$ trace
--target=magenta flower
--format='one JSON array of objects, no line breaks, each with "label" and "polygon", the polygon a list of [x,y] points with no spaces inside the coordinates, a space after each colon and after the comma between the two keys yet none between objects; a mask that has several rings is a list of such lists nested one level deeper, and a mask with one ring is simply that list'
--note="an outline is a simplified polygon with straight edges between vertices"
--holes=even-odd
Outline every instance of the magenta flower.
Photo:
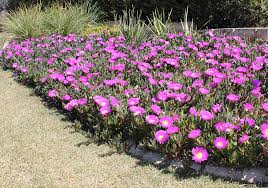
[{"label": "magenta flower", "polygon": [[202,119],[207,121],[210,120],[214,118],[214,115],[208,111],[204,110],[201,110],[200,113],[201,120]]},{"label": "magenta flower", "polygon": [[159,142],[158,143],[162,144],[168,141],[169,139],[169,134],[166,132],[168,131],[160,130],[156,132],[155,131],[154,137],[155,135],[155,139]]},{"label": "magenta flower", "polygon": [[195,107],[191,107],[189,110],[190,114],[193,116],[198,116],[198,113]]},{"label": "magenta flower", "polygon": [[187,70],[183,72],[183,75],[188,78],[189,77],[190,77],[193,72],[191,70]]},{"label": "magenta flower", "polygon": [[131,98],[129,99],[128,100],[128,105],[130,106],[134,106],[139,104],[139,98]]},{"label": "magenta flower", "polygon": [[164,116],[160,118],[160,123],[163,128],[168,128],[172,126],[173,126],[173,121],[172,117],[168,116]]},{"label": "magenta flower", "polygon": [[263,110],[267,112],[268,112],[268,102],[264,103],[262,105]]},{"label": "magenta flower", "polygon": [[212,106],[212,111],[215,113],[217,113],[221,111],[221,105],[220,104],[216,104]]},{"label": "magenta flower", "polygon": [[169,89],[178,90],[182,89],[183,85],[175,82],[169,82],[167,85],[167,86]]},{"label": "magenta flower", "polygon": [[252,126],[250,127],[254,126],[255,122],[255,120],[251,118],[247,117],[245,118],[247,119],[245,119],[249,126]]},{"label": "magenta flower", "polygon": [[78,105],[78,100],[76,99],[74,99],[72,100],[66,104],[64,108],[69,111],[71,111],[73,108],[78,106],[79,104]]},{"label": "magenta flower", "polygon": [[214,127],[215,127],[217,131],[221,132],[225,131],[228,127],[229,126],[225,123],[223,122],[219,122],[215,124]]},{"label": "magenta flower", "polygon": [[201,163],[207,160],[208,160],[209,155],[207,151],[204,147],[196,147],[192,149],[192,160],[193,160],[197,163]]},{"label": "magenta flower", "polygon": [[194,72],[189,76],[192,78],[197,78],[201,77],[201,74],[196,72],[195,74]]},{"label": "magenta flower", "polygon": [[73,98],[69,95],[68,94],[64,95],[61,99],[67,101],[71,100]]},{"label": "magenta flower", "polygon": [[210,90],[206,88],[199,88],[199,92],[203,95],[206,95],[210,93]]},{"label": "magenta flower", "polygon": [[168,97],[166,92],[165,92],[161,91],[163,92],[158,92],[157,97],[160,101],[166,101]]},{"label": "magenta flower", "polygon": [[111,112],[111,110],[109,106],[103,106],[105,107],[101,107],[100,110],[99,110],[102,116],[105,116]]},{"label": "magenta flower", "polygon": [[228,141],[223,137],[216,137],[214,140],[214,145],[217,149],[222,150],[222,149],[226,149],[228,145]]},{"label": "magenta flower", "polygon": [[228,96],[227,94],[227,98],[226,96],[227,100],[229,100],[231,102],[236,102],[240,100],[238,99],[240,99],[238,95],[233,94],[229,94]]},{"label": "magenta flower", "polygon": [[244,106],[245,111],[252,111],[253,109],[253,105],[250,103],[246,103],[242,106]]},{"label": "magenta flower", "polygon": [[154,125],[158,124],[159,120],[159,118],[157,116],[153,115],[147,115],[146,118],[146,122],[149,124],[153,124]]},{"label": "magenta flower", "polygon": [[135,116],[140,116],[144,114],[145,113],[145,109],[141,107],[137,106],[130,106],[129,109],[134,115]]},{"label": "magenta flower", "polygon": [[151,109],[155,114],[159,115],[163,112],[162,111],[160,107],[156,105],[152,105],[151,108]]},{"label": "magenta flower", "polygon": [[167,132],[169,135],[174,134],[178,132],[179,132],[179,128],[177,126],[173,126],[168,128],[167,127]]},{"label": "magenta flower", "polygon": [[87,99],[86,98],[82,98],[77,100],[78,104],[82,106],[87,104]]},{"label": "magenta flower", "polygon": [[109,105],[109,100],[101,96],[94,96],[93,98],[94,102],[98,104],[100,107],[109,106],[110,104]]},{"label": "magenta flower", "polygon": [[202,131],[200,129],[196,129],[189,132],[191,133],[188,134],[188,138],[195,139],[201,136]]},{"label": "magenta flower", "polygon": [[268,123],[263,123],[260,128],[261,128],[262,137],[267,140],[268,140]]},{"label": "magenta flower", "polygon": [[119,106],[120,102],[118,99],[112,96],[110,97],[109,97],[111,104],[112,107],[115,107]]},{"label": "magenta flower", "polygon": [[243,134],[240,138],[239,136],[238,143],[242,144],[248,141],[249,140],[249,136],[247,134]]},{"label": "magenta flower", "polygon": [[48,96],[51,98],[55,98],[57,96],[58,92],[57,91],[53,89],[54,90],[49,90],[48,92]]}]

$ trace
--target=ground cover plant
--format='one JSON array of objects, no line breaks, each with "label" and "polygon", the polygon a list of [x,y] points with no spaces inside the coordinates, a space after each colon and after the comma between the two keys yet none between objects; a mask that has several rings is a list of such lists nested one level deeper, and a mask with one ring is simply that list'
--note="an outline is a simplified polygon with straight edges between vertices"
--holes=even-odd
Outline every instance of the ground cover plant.
[{"label": "ground cover plant", "polygon": [[1,58],[4,67],[13,69],[15,75],[19,80],[34,84],[38,92],[46,96],[49,101],[62,105],[66,111],[75,112],[79,117],[99,139],[109,142],[117,141],[123,142],[130,138],[134,139],[146,149],[155,150],[165,154],[171,158],[181,158],[191,160],[201,164],[209,162],[223,165],[242,166],[268,165],[268,125],[267,118],[268,108],[267,91],[268,43],[249,43],[236,36],[219,36],[210,31],[205,35],[193,37],[186,36],[181,33],[168,35],[162,38],[157,38],[144,42],[137,46],[127,43],[123,36],[113,37],[108,39],[92,34],[87,38],[74,35],[62,36],[55,34],[38,38],[32,38],[21,41],[12,41],[1,53]]}]

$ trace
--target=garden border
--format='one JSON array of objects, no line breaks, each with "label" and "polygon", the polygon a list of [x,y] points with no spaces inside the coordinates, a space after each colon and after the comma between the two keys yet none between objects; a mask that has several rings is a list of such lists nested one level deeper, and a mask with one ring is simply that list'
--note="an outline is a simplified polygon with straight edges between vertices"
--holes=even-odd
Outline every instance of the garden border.
[{"label": "garden border", "polygon": [[[137,158],[144,162],[150,163],[156,166],[164,166],[168,168],[172,169],[176,172],[185,170],[190,169],[200,174],[209,175],[219,178],[223,178],[233,180],[241,182],[259,184],[264,185],[268,185],[268,169],[266,168],[256,167],[237,169],[230,167],[217,166],[209,164],[204,165],[200,165],[193,162],[189,163],[184,160],[176,159],[169,159],[165,156],[157,152],[145,150],[136,142],[133,140],[128,140],[127,143],[129,147],[126,152],[132,156]],[[240,28],[225,28],[221,29],[213,29],[214,31],[225,32],[231,32],[235,35],[234,31]],[[8,45],[9,41],[6,41],[3,47],[3,50]],[[268,40],[268,28],[265,28],[267,35]],[[255,30],[257,28],[244,28],[247,29],[251,29]]]},{"label": "garden border", "polygon": [[164,166],[168,168],[172,169],[176,172],[181,171],[188,169],[193,170],[199,174],[210,175],[214,177],[220,178],[224,178],[241,182],[259,184],[264,185],[268,185],[268,169],[259,167],[245,168],[241,169],[237,169],[229,167],[223,167],[211,165],[210,164],[206,165],[200,165],[192,162],[188,166],[184,160],[174,159],[168,159],[163,155],[157,152],[142,150],[144,149],[133,140],[127,140],[129,147],[128,152],[131,156],[135,157],[141,160],[141,161],[150,163],[156,166]]}]

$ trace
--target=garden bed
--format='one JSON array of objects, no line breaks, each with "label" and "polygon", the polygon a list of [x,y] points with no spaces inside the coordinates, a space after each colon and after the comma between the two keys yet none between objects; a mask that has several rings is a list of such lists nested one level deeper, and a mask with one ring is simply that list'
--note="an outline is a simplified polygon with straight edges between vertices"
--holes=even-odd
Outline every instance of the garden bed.
[{"label": "garden bed", "polygon": [[[18,80],[34,84],[38,93],[46,97],[48,101],[61,106],[68,112],[78,115],[80,119],[91,133],[101,141],[112,143],[125,143],[129,145],[128,140],[132,138],[137,141],[142,148],[148,151],[155,151],[169,159],[179,159],[190,163],[194,162],[202,164],[237,167],[241,168],[262,166],[267,168],[268,162],[268,133],[267,114],[268,110],[267,91],[268,44],[264,42],[254,43],[249,43],[237,36],[217,36],[211,30],[207,34],[195,37],[185,36],[181,33],[177,34],[169,34],[165,37],[151,40],[136,46],[125,41],[124,37],[120,36],[113,38],[107,36],[91,35],[87,38],[82,38],[72,34],[65,36],[54,35],[11,42],[1,54],[3,66],[12,69]],[[249,182],[266,181],[267,176],[263,175],[263,179],[244,179]],[[207,165],[202,171],[210,174],[210,169]],[[132,153],[137,155],[137,149],[132,149]]]}]

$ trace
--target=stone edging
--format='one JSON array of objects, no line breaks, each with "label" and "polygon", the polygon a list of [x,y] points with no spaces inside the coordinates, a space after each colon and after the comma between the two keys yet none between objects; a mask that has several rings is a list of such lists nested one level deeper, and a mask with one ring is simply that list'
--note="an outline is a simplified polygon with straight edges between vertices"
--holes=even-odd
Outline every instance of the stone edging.
[{"label": "stone edging", "polygon": [[170,160],[165,157],[159,153],[150,151],[145,151],[138,145],[132,140],[128,140],[129,147],[128,152],[130,155],[140,159],[142,161],[151,163],[157,166],[164,166],[175,170],[176,171],[180,170],[182,171],[190,168],[191,169],[200,174],[210,175],[214,177],[224,178],[233,180],[247,183],[264,184],[268,184],[268,168],[261,168],[253,167],[255,168],[236,169],[228,167],[219,167],[211,165],[201,165],[194,163],[188,165],[182,160]]}]

